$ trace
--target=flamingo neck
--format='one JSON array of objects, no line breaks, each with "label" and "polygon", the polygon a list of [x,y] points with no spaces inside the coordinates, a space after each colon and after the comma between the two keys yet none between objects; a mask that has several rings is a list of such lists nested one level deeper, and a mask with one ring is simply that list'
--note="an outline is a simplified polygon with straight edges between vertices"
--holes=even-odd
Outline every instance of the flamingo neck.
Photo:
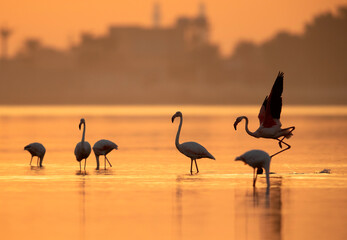
[{"label": "flamingo neck", "polygon": [[246,116],[242,116],[243,120],[244,118],[246,122],[245,125],[245,129],[248,134],[254,137],[256,137],[256,136],[255,132],[251,132],[248,127],[249,121],[247,117]]},{"label": "flamingo neck", "polygon": [[180,116],[180,122],[176,136],[175,143],[175,144],[178,149],[180,144],[179,143],[179,139],[182,126],[183,118],[184,117]]},{"label": "flamingo neck", "polygon": [[81,142],[84,143],[85,139],[85,133],[86,127],[84,122],[83,125],[83,131],[82,138]]}]

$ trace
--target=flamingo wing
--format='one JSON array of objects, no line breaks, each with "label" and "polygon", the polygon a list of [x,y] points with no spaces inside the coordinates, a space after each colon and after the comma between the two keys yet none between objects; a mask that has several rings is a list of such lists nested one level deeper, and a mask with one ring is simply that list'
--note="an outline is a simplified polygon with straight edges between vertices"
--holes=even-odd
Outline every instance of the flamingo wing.
[{"label": "flamingo wing", "polygon": [[267,153],[261,150],[251,150],[247,152],[236,158],[236,160],[240,160],[252,167],[255,168],[261,168],[265,167],[265,162],[270,162],[271,158]]},{"label": "flamingo wing", "polygon": [[201,158],[206,158],[215,159],[207,150],[207,149],[198,143],[194,142],[186,142],[179,145],[180,149],[182,152],[184,154],[189,157],[198,159]]},{"label": "flamingo wing", "polygon": [[80,160],[84,159],[88,158],[91,152],[91,147],[89,143],[90,142],[85,141],[83,142],[79,142],[76,146],[74,152],[77,161],[82,161]]},{"label": "flamingo wing", "polygon": [[261,123],[264,127],[269,128],[277,124],[279,122],[274,120],[280,120],[280,116],[282,107],[282,102],[283,82],[283,78],[284,74],[283,72],[279,72],[271,91],[271,92],[266,102],[265,112],[263,120]]},{"label": "flamingo wing", "polygon": [[262,124],[265,118],[266,107],[268,99],[268,96],[265,97],[267,98],[265,98],[260,110],[259,115],[258,113],[258,117],[260,124]]},{"label": "flamingo wing", "polygon": [[114,149],[118,150],[118,146],[113,142],[109,140],[103,139],[100,140],[94,144],[93,149],[96,154],[100,155],[104,155],[108,153]]},{"label": "flamingo wing", "polygon": [[33,156],[43,157],[45,154],[46,150],[44,146],[40,143],[35,142],[30,144],[26,146],[25,146],[24,150],[28,150]]}]

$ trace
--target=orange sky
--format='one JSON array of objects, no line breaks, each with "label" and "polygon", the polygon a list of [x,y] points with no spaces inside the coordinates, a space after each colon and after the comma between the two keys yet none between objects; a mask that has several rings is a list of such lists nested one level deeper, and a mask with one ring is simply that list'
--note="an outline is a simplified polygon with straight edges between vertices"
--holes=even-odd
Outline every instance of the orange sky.
[{"label": "orange sky", "polygon": [[[45,45],[63,48],[68,46],[69,42],[77,42],[80,31],[87,31],[97,34],[104,34],[109,24],[133,24],[145,26],[151,26],[151,15],[154,1],[161,4],[162,20],[162,25],[167,26],[173,24],[176,18],[181,15],[193,16],[197,13],[200,0],[132,0],[123,1],[111,0],[86,0],[82,1],[72,0],[0,0],[0,25],[7,25],[15,30],[10,42],[10,53],[13,54],[21,45],[24,39],[28,37],[36,37],[41,39]],[[205,0],[206,12],[211,24],[211,40],[220,45],[222,52],[227,55],[238,41],[245,39],[260,42],[272,37],[277,31],[285,29],[296,33],[302,31],[305,23],[309,22],[313,16],[327,10],[336,10],[337,6],[347,4],[347,0],[248,0],[244,1],[220,0]]]}]

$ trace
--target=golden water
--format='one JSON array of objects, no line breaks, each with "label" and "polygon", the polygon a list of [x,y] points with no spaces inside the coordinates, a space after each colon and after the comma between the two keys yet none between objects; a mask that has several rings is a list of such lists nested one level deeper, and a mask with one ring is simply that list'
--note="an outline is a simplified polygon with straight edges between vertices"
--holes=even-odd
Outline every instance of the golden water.
[{"label": "golden water", "polygon": [[[293,137],[287,141],[293,148],[273,158],[271,168],[271,193],[267,196],[265,177],[259,177],[256,190],[252,188],[252,169],[234,160],[236,156],[252,149],[263,149],[271,154],[279,150],[277,142],[273,140],[252,138],[244,132],[243,121],[236,132],[232,127],[236,116],[248,115],[250,119],[250,129],[256,131],[258,107],[184,106],[179,108],[170,106],[74,106],[8,107],[0,107],[0,239],[236,239],[345,239],[347,232],[345,225],[347,218],[347,158],[345,153],[347,129],[347,107],[285,107],[282,113],[282,127],[296,126]],[[87,174],[81,174],[73,153],[75,145],[82,138],[78,126],[80,117],[86,118],[86,139],[92,145],[98,140],[103,138],[111,140],[118,144],[120,150],[111,152],[108,156],[114,168],[96,171],[95,157],[91,154],[87,162]],[[196,141],[203,145],[216,157],[216,161],[205,159],[198,160],[200,173],[190,176],[190,160],[178,152],[174,144],[178,121],[171,124],[171,116],[179,109],[185,116],[180,141]],[[29,166],[30,154],[22,149],[26,144],[37,141],[43,143],[47,150],[43,163],[44,167]],[[331,174],[318,174],[325,168],[331,169]]]}]

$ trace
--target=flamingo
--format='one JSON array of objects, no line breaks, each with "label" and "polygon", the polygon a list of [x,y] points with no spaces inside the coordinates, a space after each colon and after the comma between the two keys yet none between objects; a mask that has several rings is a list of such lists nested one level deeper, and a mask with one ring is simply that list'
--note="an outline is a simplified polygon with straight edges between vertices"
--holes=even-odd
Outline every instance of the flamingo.
[{"label": "flamingo", "polygon": [[[46,151],[46,150],[44,146],[40,143],[34,142],[24,147],[24,151],[25,150],[29,151],[31,155],[31,159],[30,164],[31,165],[33,157],[35,156],[39,157],[37,159],[37,166],[43,167],[42,166],[43,159]],[[39,161],[38,163],[39,159],[40,160],[40,164],[39,165]]]},{"label": "flamingo", "polygon": [[95,169],[99,170],[99,157],[100,155],[104,155],[105,159],[104,160],[104,169],[106,169],[106,159],[109,164],[111,168],[112,166],[106,155],[114,149],[118,150],[118,146],[114,143],[113,142],[108,140],[103,139],[101,140],[100,140],[94,144],[93,149],[96,159],[97,164],[97,168]]},{"label": "flamingo", "polygon": [[84,158],[85,159],[84,170],[86,170],[86,161],[89,156],[91,152],[91,148],[90,144],[86,141],[85,140],[85,131],[86,127],[85,120],[83,117],[80,121],[79,126],[80,131],[82,123],[84,125],[83,129],[82,140],[76,145],[74,153],[76,157],[76,159],[79,163],[80,165],[80,172],[81,170],[81,162]]},{"label": "flamingo", "polygon": [[[253,167],[253,187],[255,187],[258,174],[262,174],[264,168],[266,173],[267,188],[268,190],[270,186],[269,175],[270,168],[270,164],[271,158],[275,155],[269,156],[269,154],[261,150],[251,150],[235,158],[235,161],[242,161],[246,164],[252,167]],[[255,173],[256,168],[257,172]]]},{"label": "flamingo", "polygon": [[183,154],[191,159],[191,166],[190,171],[192,175],[192,170],[193,162],[194,160],[197,172],[198,173],[199,172],[198,167],[196,160],[197,159],[203,158],[207,158],[215,160],[215,159],[203,146],[198,143],[194,142],[187,142],[180,144],[179,141],[183,118],[182,113],[178,111],[172,117],[172,122],[173,124],[175,117],[180,117],[180,122],[175,141],[176,148]]},{"label": "flamingo", "polygon": [[284,143],[284,138],[290,138],[295,128],[295,126],[290,127],[282,129],[281,126],[280,117],[282,106],[283,80],[284,72],[279,72],[275,82],[272,88],[270,95],[266,97],[263,103],[258,116],[260,122],[260,126],[255,132],[251,132],[248,128],[248,118],[245,116],[239,116],[233,124],[236,131],[238,123],[245,119],[246,122],[245,127],[246,132],[250,135],[257,138],[269,138],[274,139],[279,141],[279,145],[282,149],[282,143],[288,147],[282,150],[277,153],[278,154],[291,148],[291,146],[285,142]]}]

